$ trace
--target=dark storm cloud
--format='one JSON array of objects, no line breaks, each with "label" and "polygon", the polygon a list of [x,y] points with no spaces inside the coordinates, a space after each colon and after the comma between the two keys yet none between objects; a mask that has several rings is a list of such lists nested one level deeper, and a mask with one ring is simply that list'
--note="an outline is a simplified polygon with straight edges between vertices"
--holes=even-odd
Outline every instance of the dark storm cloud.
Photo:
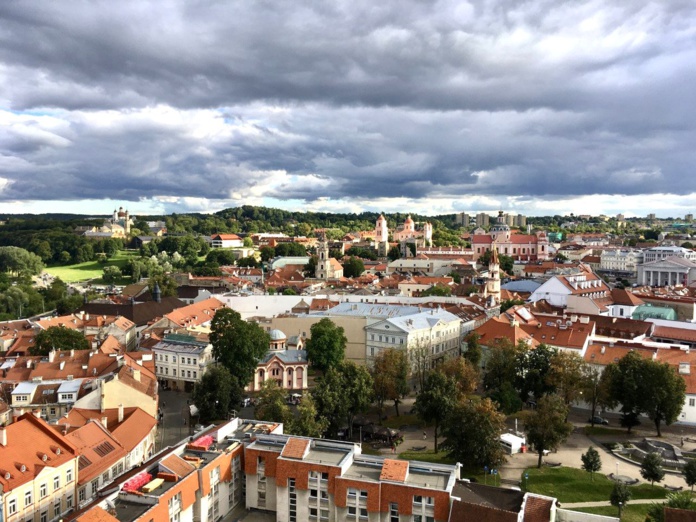
[{"label": "dark storm cloud", "polygon": [[696,16],[690,2],[639,3],[538,1],[522,3],[511,0],[482,2],[404,0],[397,2],[104,2],[100,3],[10,2],[0,3],[0,104],[5,106],[0,128],[0,199],[136,198],[166,196],[224,199],[252,194],[287,199],[394,197],[416,198],[467,195],[512,195],[544,197],[591,194],[638,194],[669,190],[678,194],[696,191],[689,169],[693,166],[696,36],[692,30]]}]

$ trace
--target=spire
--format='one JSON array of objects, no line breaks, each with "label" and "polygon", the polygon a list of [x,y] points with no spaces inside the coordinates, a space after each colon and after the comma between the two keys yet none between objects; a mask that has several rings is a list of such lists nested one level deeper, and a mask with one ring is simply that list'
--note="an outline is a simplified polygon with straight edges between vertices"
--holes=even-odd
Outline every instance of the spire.
[{"label": "spire", "polygon": [[154,301],[160,303],[161,301],[161,291],[159,286],[157,282],[156,281],[152,291],[152,296]]},{"label": "spire", "polygon": [[492,254],[490,260],[489,265],[496,264],[494,265],[499,265],[499,259],[497,249],[498,248],[494,246],[492,250]]}]

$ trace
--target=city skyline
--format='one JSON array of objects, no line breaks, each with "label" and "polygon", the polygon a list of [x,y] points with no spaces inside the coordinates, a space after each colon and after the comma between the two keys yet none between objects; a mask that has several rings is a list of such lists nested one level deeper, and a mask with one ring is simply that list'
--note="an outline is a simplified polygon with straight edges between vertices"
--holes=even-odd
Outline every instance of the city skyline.
[{"label": "city skyline", "polygon": [[81,5],[27,2],[0,5],[0,212],[7,213],[65,212],[103,215],[122,205],[137,215],[212,211],[248,204],[285,209],[336,212],[412,212],[424,215],[503,210],[530,216],[576,214],[677,217],[693,212],[696,202],[696,181],[689,169],[695,162],[693,69],[695,13],[685,4],[614,5],[606,0],[580,2],[411,2],[352,2],[272,4],[108,3]]}]

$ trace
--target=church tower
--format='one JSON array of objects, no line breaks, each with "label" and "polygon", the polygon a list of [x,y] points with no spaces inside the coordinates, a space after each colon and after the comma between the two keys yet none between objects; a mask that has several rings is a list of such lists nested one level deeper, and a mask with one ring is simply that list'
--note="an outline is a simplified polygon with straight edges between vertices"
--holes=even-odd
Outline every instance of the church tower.
[{"label": "church tower", "polygon": [[382,215],[380,215],[376,222],[375,233],[375,245],[378,257],[386,257],[388,252],[388,227],[386,218]]},{"label": "church tower", "polygon": [[426,222],[423,227],[423,237],[425,246],[432,246],[432,236],[433,230],[432,225],[430,222]]},{"label": "church tower", "polygon": [[317,248],[317,253],[318,257],[315,272],[315,278],[323,280],[329,280],[329,247],[325,232],[322,232]]},{"label": "church tower", "polygon": [[495,299],[496,304],[500,302],[500,297],[501,293],[500,288],[500,275],[499,273],[500,267],[497,249],[494,245],[492,250],[492,254],[488,265],[489,275],[487,279],[485,293],[489,296]]}]

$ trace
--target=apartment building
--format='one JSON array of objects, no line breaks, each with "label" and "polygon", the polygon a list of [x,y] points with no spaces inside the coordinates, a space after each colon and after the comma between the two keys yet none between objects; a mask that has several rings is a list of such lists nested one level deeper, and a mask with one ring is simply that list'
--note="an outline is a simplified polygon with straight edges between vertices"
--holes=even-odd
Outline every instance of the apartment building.
[{"label": "apartment building", "polygon": [[244,505],[244,491],[246,479],[244,472],[244,444],[263,434],[282,433],[282,424],[271,424],[263,422],[234,419],[226,423],[200,432],[192,439],[158,454],[137,468],[122,476],[105,491],[101,492],[102,497],[85,508],[71,519],[76,521],[131,522],[168,521],[185,522],[213,522],[225,517],[236,507]]},{"label": "apartment building", "polygon": [[198,382],[207,369],[214,361],[212,354],[212,346],[206,338],[183,334],[166,334],[164,339],[153,346],[153,351],[155,355],[156,371],[157,378],[168,387],[175,390],[184,390],[191,391],[194,384]]},{"label": "apartment building", "polygon": [[75,446],[65,437],[55,431],[44,421],[32,414],[25,414],[14,423],[0,429],[0,492],[1,520],[8,522],[46,522],[60,519],[63,515],[75,508],[75,500],[78,471],[78,452]]}]

